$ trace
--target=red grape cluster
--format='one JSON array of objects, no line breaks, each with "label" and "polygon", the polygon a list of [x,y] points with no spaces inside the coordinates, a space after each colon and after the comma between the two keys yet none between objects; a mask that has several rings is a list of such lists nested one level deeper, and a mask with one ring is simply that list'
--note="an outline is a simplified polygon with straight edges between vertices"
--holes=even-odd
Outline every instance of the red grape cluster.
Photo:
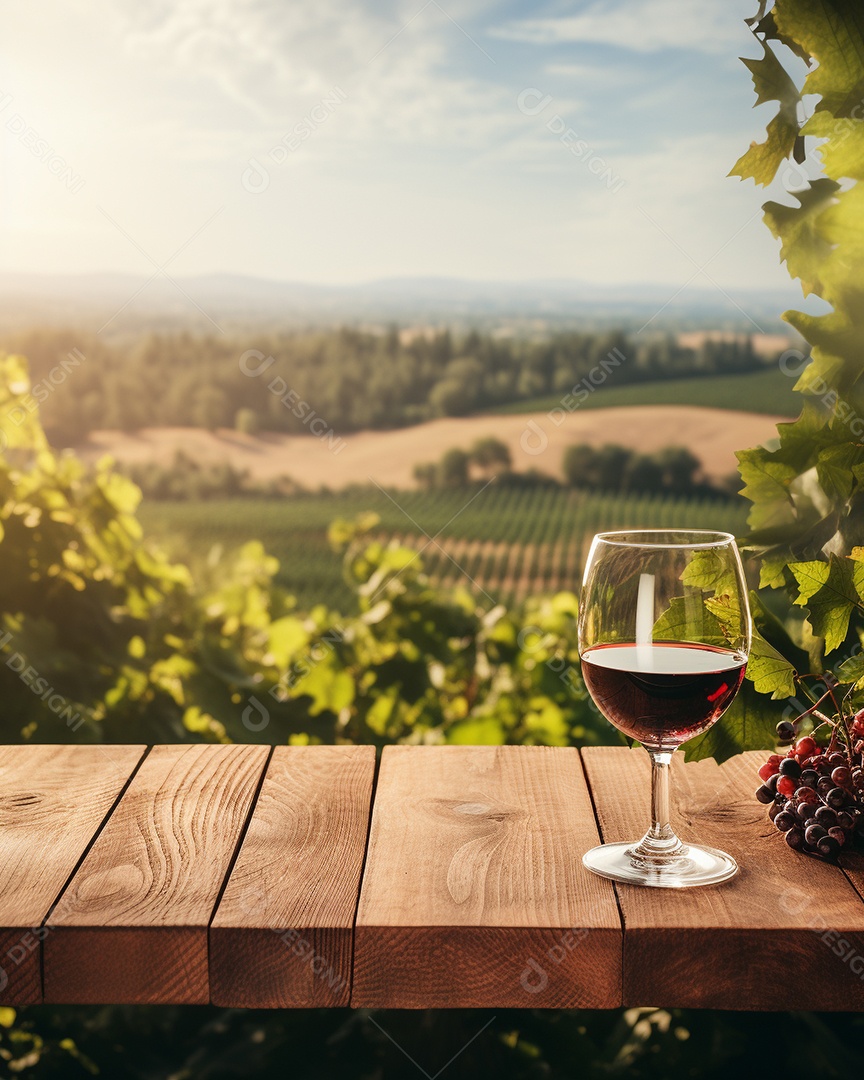
[{"label": "red grape cluster", "polygon": [[768,816],[785,836],[787,844],[795,850],[818,854],[826,858],[834,858],[843,847],[864,836],[864,768],[861,761],[864,748],[864,709],[854,717],[849,729],[851,746],[839,744],[834,739],[825,750],[809,736],[800,737],[783,756],[773,753],[757,772],[763,784],[755,792],[758,802],[768,805]]}]

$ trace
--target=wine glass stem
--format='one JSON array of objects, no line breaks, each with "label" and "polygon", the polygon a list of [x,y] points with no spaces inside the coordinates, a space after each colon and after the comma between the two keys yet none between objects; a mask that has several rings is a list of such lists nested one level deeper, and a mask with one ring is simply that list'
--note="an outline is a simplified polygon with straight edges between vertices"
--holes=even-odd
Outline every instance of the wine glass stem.
[{"label": "wine glass stem", "polygon": [[676,855],[683,846],[670,824],[670,779],[672,751],[649,751],[652,764],[651,827],[636,847],[631,850],[631,855],[637,858],[663,861],[668,857]]}]

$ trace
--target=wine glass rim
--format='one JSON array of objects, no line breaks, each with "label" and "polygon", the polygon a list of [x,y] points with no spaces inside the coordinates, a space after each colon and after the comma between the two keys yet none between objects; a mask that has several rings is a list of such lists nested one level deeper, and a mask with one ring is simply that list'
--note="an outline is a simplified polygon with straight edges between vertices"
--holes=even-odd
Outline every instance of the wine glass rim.
[{"label": "wine glass rim", "polygon": [[[716,530],[666,529],[656,528],[652,529],[611,531],[595,534],[595,541],[615,546],[645,548],[707,549],[717,547],[727,546],[736,542],[733,534]],[[646,537],[658,537],[654,540],[647,540]]]}]

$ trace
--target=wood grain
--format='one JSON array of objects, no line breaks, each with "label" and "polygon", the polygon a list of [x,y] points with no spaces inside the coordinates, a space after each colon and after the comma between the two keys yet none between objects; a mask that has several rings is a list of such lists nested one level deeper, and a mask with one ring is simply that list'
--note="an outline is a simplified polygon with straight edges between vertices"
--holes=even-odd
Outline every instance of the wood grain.
[{"label": "wood grain", "polygon": [[104,747],[96,746],[29,745],[0,747],[0,1002],[4,1005],[28,1005],[42,1001],[40,970],[41,941],[51,931],[42,925],[72,871],[144,753],[145,746]]},{"label": "wood grain", "polygon": [[314,746],[275,748],[245,839],[210,929],[210,969],[212,1003],[231,1007],[300,1007],[348,1005],[350,993],[353,927],[366,844],[376,756],[373,746]]},{"label": "wood grain", "polygon": [[[809,1007],[825,1010],[857,1010],[864,1007],[864,904],[840,868],[793,852],[752,795],[759,782],[755,771],[766,755],[748,752],[719,766],[712,760],[685,764],[680,754],[673,761],[671,822],[682,838],[722,848],[740,863],[738,876],[718,886],[671,890],[616,885],[624,925],[624,1004],[767,1010],[801,1009],[803,991]],[[637,840],[648,827],[650,764],[644,749],[586,748],[582,753],[604,841]]]},{"label": "wood grain", "polygon": [[581,854],[599,840],[577,750],[570,748],[524,747],[397,747],[383,750],[355,933],[353,1006],[408,1008],[461,1007],[611,1007],[621,1002],[621,926],[611,885],[582,869]]},{"label": "wood grain", "polygon": [[182,745],[154,747],[51,914],[52,932],[44,941],[44,1001],[54,1003],[206,1003],[209,999],[207,928],[248,817],[270,751],[267,746]]}]

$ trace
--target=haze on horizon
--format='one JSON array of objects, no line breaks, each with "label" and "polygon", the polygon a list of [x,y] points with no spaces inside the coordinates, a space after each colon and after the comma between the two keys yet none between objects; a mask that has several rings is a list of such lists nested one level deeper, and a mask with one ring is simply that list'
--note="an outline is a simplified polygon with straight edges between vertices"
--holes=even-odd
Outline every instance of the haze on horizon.
[{"label": "haze on horizon", "polygon": [[6,11],[0,78],[0,272],[11,273],[241,274],[261,278],[334,284],[413,276],[492,280],[571,279],[611,285],[645,282],[704,288],[785,288],[790,283],[758,210],[765,194],[725,175],[752,139],[762,140],[771,105],[753,110],[750,80],[737,55],[759,55],[742,19],[756,7],[750,0],[579,0],[541,3],[471,0],[290,4],[269,0],[168,0],[144,6],[125,0],[49,1]]}]

